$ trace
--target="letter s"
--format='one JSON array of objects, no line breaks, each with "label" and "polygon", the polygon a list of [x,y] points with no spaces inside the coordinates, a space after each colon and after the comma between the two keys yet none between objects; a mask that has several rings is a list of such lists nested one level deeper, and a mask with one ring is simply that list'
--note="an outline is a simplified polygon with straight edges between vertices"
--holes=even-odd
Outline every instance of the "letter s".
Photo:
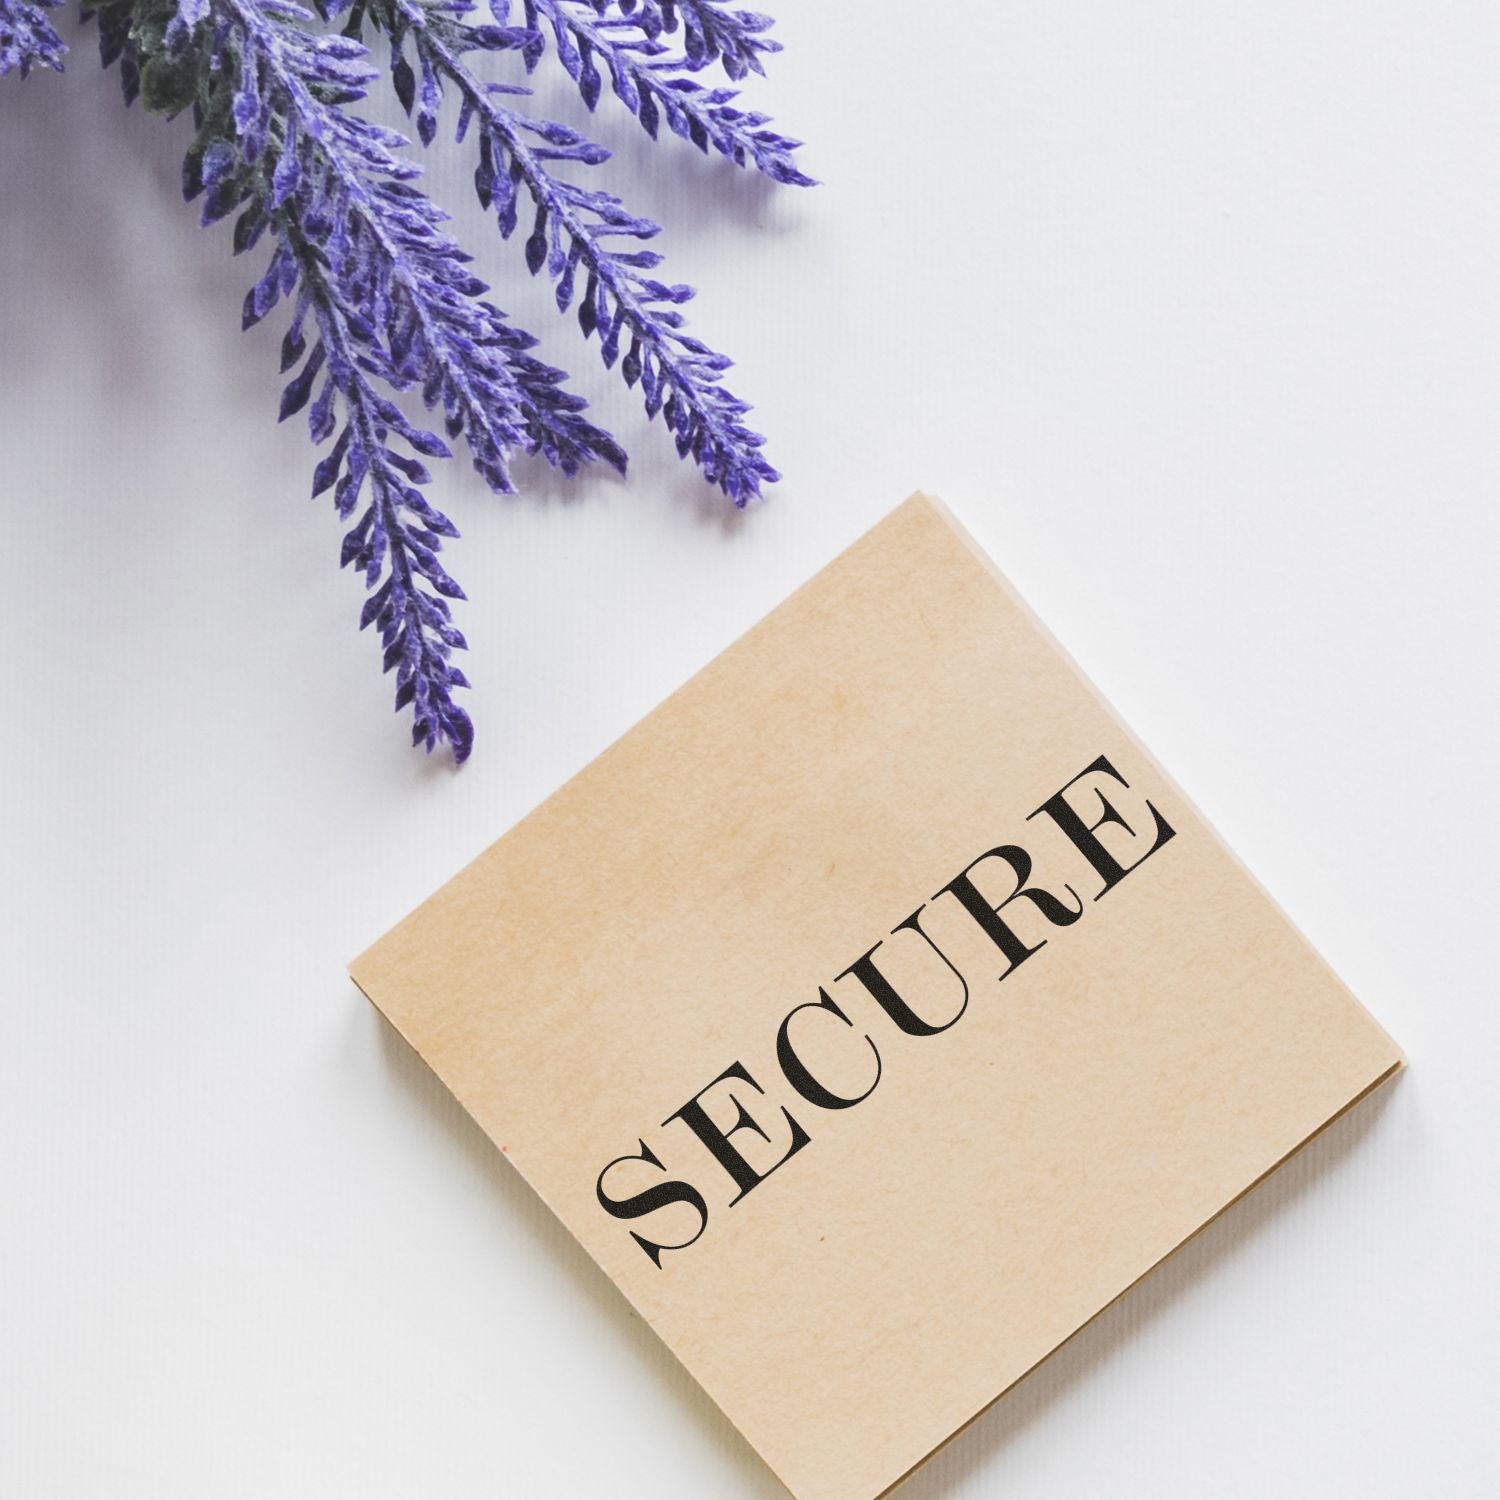
[{"label": "letter s", "polygon": [[656,1184],[628,1198],[614,1199],[605,1192],[604,1177],[615,1167],[628,1161],[641,1161],[665,1171],[660,1160],[641,1139],[639,1152],[617,1158],[606,1165],[597,1178],[596,1193],[600,1205],[611,1215],[622,1220],[634,1220],[676,1203],[688,1203],[698,1212],[700,1219],[698,1229],[689,1239],[672,1244],[656,1243],[631,1230],[631,1236],[660,1270],[662,1251],[687,1248],[701,1236],[708,1222],[708,1208],[701,1194],[688,1183],[674,1180]]}]

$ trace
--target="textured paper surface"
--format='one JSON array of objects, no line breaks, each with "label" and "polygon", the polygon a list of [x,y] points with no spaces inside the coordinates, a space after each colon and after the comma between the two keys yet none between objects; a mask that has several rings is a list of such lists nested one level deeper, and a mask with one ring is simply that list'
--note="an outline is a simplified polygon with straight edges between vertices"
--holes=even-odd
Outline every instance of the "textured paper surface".
[{"label": "textured paper surface", "polygon": [[866,535],[354,963],[353,974],[800,1500],[873,1500],[1234,1199],[1400,1064],[1400,1052],[1288,923],[939,505],[916,496]]}]

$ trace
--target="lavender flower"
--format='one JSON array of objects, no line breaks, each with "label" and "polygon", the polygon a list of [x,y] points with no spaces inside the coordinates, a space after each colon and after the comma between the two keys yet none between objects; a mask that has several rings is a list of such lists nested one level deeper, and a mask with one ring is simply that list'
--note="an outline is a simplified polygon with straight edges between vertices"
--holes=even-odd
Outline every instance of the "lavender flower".
[{"label": "lavender flower", "polygon": [[[497,24],[468,25],[469,0],[359,0],[340,34],[321,29],[349,10],[349,0],[318,0],[318,15],[292,0],[104,0],[94,8],[105,66],[118,62],[125,96],[167,116],[190,112],[195,132],[183,166],[184,196],[201,200],[205,226],[233,216],[236,254],[268,242],[271,258],[243,304],[246,328],[285,300],[292,311],[282,346],[282,421],[304,411],[313,443],[332,445],[314,470],[313,495],[330,491],[347,528],[340,560],[362,572],[368,593],[359,624],[379,628],[386,670],[395,672],[397,709],[412,707],[414,744],[448,744],[460,763],[472,749],[473,723],[452,695],[469,684],[451,654],[465,646],[449,602],[465,597],[439,557],[456,528],[429,500],[427,459],[446,458],[457,439],[492,490],[513,492],[509,460],[516,451],[538,454],[569,475],[597,459],[624,473],[624,450],[583,415],[587,403],[564,387],[562,373],[533,355],[535,340],[495,306],[423,190],[403,137],[352,112],[378,75],[359,36],[365,20],[390,37],[394,89],[428,146],[446,95],[458,101],[457,137],[473,129],[479,146],[478,192],[509,238],[524,194],[534,213],[525,259],[533,275],[546,266],[562,311],[572,305],[579,269],[587,279],[577,314],[585,337],[598,333],[603,361],[643,388],[648,414],[663,413],[679,449],[741,506],[777,475],[741,418],[749,408],[720,383],[729,361],[683,333],[679,305],[693,293],[649,277],[660,257],[611,242],[652,238],[659,227],[626,211],[617,198],[556,176],[555,163],[600,164],[609,154],[566,127],[532,119],[503,101],[529,92],[522,84],[481,81],[473,56],[514,54],[529,72],[549,48],[539,23],[551,26],[552,47],[593,107],[596,56],[610,71],[618,95],[652,134],[660,117],[678,134],[788,183],[809,181],[790,162],[795,143],[764,129],[764,117],[734,111],[729,90],[707,89],[682,75],[718,61],[733,78],[761,68],[767,20],[705,0],[523,0],[524,26],[510,26],[506,0],[495,0]],[[444,436],[417,425],[395,398],[406,392],[440,417]],[[681,28],[687,51],[677,56],[659,38]]]},{"label": "lavender flower", "polygon": [[61,72],[67,49],[49,22],[44,10],[58,6],[59,0],[0,0],[0,77],[18,68],[21,78],[26,78],[35,65]]},{"label": "lavender flower", "polygon": [[[614,93],[654,139],[664,117],[671,132],[690,140],[705,154],[711,146],[740,165],[752,164],[778,182],[811,186],[791,158],[799,143],[766,128],[768,116],[743,112],[733,106],[737,90],[705,87],[682,74],[699,70],[719,56],[731,78],[741,78],[749,71],[764,72],[758,57],[780,47],[759,35],[771,24],[769,18],[748,12],[728,12],[714,0],[651,0],[611,5],[607,0],[521,0],[527,23],[533,30],[545,21],[559,58],[592,111],[603,88],[595,57],[609,70]],[[687,53],[678,57],[659,37],[674,29],[680,12],[687,39]],[[495,0],[491,7],[502,21],[510,9],[510,0]]]},{"label": "lavender flower", "polygon": [[[764,439],[741,421],[749,406],[719,383],[731,361],[681,331],[684,320],[676,308],[694,295],[691,287],[664,283],[648,275],[662,260],[653,251],[619,251],[608,244],[609,239],[650,239],[660,226],[628,212],[616,197],[560,179],[549,168],[554,161],[600,165],[610,154],[564,125],[533,120],[500,102],[523,89],[482,82],[464,61],[465,41],[478,31],[510,39],[534,66],[540,47],[536,32],[467,27],[457,19],[454,5],[432,0],[369,0],[367,15],[391,37],[393,81],[424,142],[433,139],[447,84],[460,99],[456,134],[461,138],[473,127],[480,143],[475,187],[483,204],[494,208],[501,234],[509,239],[518,226],[520,192],[529,197],[534,217],[524,252],[533,275],[545,267],[556,284],[557,306],[565,312],[574,301],[580,268],[587,280],[578,307],[578,323],[586,338],[597,332],[606,368],[618,362],[627,385],[641,385],[648,416],[662,412],[682,457],[692,456],[709,480],[741,507],[780,476],[759,451]],[[615,59],[632,56],[630,48],[659,46],[648,38],[615,43],[612,31],[604,44]],[[590,43],[564,55],[571,76],[584,78]],[[565,8],[553,0],[526,0],[527,19],[534,19],[536,7],[551,4],[561,18]],[[402,50],[409,36],[415,56],[415,69]],[[620,62],[616,80],[632,76]],[[593,103],[598,93],[585,88],[585,98]]]},{"label": "lavender flower", "polygon": [[[701,69],[719,60],[730,79],[743,79],[748,72],[764,73],[760,55],[781,51],[780,43],[763,36],[773,23],[769,17],[757,13],[727,10],[720,0],[638,0],[623,0],[620,9],[627,15],[639,12],[641,30],[653,41],[663,33],[675,31],[679,15],[684,29],[686,61],[693,70]],[[596,4],[595,9],[603,13],[607,7]]]}]

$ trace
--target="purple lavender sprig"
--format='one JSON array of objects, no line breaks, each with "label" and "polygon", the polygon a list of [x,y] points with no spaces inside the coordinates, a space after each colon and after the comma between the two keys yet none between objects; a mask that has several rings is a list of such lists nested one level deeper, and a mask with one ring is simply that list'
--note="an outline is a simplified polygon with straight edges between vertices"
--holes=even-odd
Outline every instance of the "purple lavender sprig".
[{"label": "purple lavender sprig", "polygon": [[[673,433],[679,455],[690,458],[740,507],[780,476],[760,451],[765,440],[742,421],[750,407],[721,384],[732,361],[682,331],[684,320],[678,308],[695,294],[690,286],[665,283],[648,274],[662,263],[655,251],[615,249],[610,239],[647,240],[659,234],[660,225],[629,212],[616,197],[555,176],[550,164],[561,161],[597,167],[610,153],[566,126],[533,120],[501,101],[526,91],[515,85],[483,82],[464,61],[474,34],[503,36],[533,63],[539,43],[530,29],[465,26],[451,0],[369,0],[367,15],[391,37],[393,80],[404,107],[414,115],[421,139],[431,142],[448,85],[460,100],[456,132],[460,141],[473,127],[480,143],[475,187],[482,203],[494,209],[501,234],[508,239],[520,224],[520,193],[529,197],[533,218],[524,253],[533,275],[544,267],[556,285],[556,305],[565,312],[574,302],[580,269],[586,279],[577,315],[585,339],[597,333],[604,366],[619,365],[627,386],[640,384],[648,417],[661,413]],[[403,51],[409,37],[416,66]]]},{"label": "purple lavender sprig", "polygon": [[62,0],[0,0],[0,78],[17,69],[21,78],[26,78],[34,67],[43,67],[61,73],[67,49],[47,18],[46,9],[58,6]]},{"label": "purple lavender sprig", "polygon": [[[499,313],[476,299],[484,286],[467,271],[459,248],[436,228],[440,214],[412,184],[420,169],[394,154],[403,139],[339,107],[362,98],[374,71],[364,63],[365,48],[346,38],[311,36],[299,26],[312,16],[287,0],[199,0],[205,13],[210,88],[184,172],[185,197],[203,195],[205,225],[240,209],[235,248],[247,251],[268,228],[277,241],[268,268],[246,298],[243,324],[258,322],[282,296],[299,295],[282,351],[283,371],[301,367],[282,393],[282,420],[307,407],[311,437],[322,443],[344,422],[330,454],[317,466],[312,493],[333,489],[338,515],[353,522],[344,539],[340,562],[360,568],[372,592],[359,621],[381,630],[385,669],[397,671],[396,708],[414,706],[413,739],[429,748],[446,739],[461,762],[472,747],[472,722],[451,696],[468,682],[448,658],[466,642],[451,621],[450,600],[465,597],[438,559],[442,539],[458,533],[419,488],[430,478],[420,456],[447,457],[450,451],[438,436],[416,427],[375,382],[404,391],[427,371],[422,394],[429,407],[441,403],[451,431],[463,431],[476,467],[496,489],[511,485],[504,458],[528,428],[525,401],[504,356]],[[399,437],[415,456],[399,454],[392,440]],[[314,331],[310,349],[304,330],[310,313]]]},{"label": "purple lavender sprig", "polygon": [[[768,17],[725,10],[711,0],[657,0],[636,4],[607,0],[521,0],[527,26],[544,34],[550,32],[555,52],[592,112],[601,96],[602,79],[596,59],[608,70],[615,95],[654,140],[664,118],[669,129],[707,153],[711,147],[741,166],[752,165],[780,184],[813,185],[792,158],[801,143],[767,128],[769,116],[735,107],[738,90],[706,87],[685,74],[699,71],[718,56],[732,79],[751,71],[763,72],[759,55],[780,48],[759,34],[771,24]],[[678,56],[659,37],[673,29],[680,12],[688,42],[688,52]],[[491,0],[491,8],[503,24],[511,8],[511,0]],[[539,53],[534,48],[527,59],[532,66]]]},{"label": "purple lavender sprig", "polygon": [[[721,0],[620,0],[619,10],[626,15],[638,14],[643,31],[652,39],[675,32],[679,18],[682,24],[686,65],[697,71],[719,60],[730,79],[740,80],[750,72],[764,74],[761,56],[783,50],[780,43],[763,35],[773,25],[772,18],[755,12],[729,9]],[[608,5],[600,2],[594,8],[603,13]]]}]

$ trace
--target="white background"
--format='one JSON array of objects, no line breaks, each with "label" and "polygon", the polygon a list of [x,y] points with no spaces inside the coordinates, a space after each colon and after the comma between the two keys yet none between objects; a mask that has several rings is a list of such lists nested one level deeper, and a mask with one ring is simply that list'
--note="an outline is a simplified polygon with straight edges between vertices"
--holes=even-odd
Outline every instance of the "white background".
[{"label": "white background", "polygon": [[725,513],[554,312],[467,197],[467,152],[439,151],[432,181],[504,304],[531,321],[634,453],[633,478],[564,485],[526,464],[523,497],[497,498],[455,463],[435,488],[465,534],[452,548],[481,740],[465,771],[407,750],[326,502],[306,500],[312,454],[300,425],[274,426],[278,322],[241,337],[238,302],[255,274],[177,198],[185,130],[124,110],[75,23],[69,74],[0,82],[0,392],[4,726],[0,742],[0,1492],[18,1499],[765,1497],[781,1493],[756,1458],[345,979],[344,963],[912,489],[944,495],[1122,712],[1411,1055],[1412,1069],[1089,1329],[912,1480],[902,1498],[1489,1496],[1498,1493],[1497,1086],[1496,478],[1500,470],[1500,11],[1491,3],[780,3],[786,51],[752,95],[809,145],[817,191],[774,190],[600,110],[629,201],[667,222],[668,271],[699,284],[693,329],[730,352],[787,480],[747,518]]}]

